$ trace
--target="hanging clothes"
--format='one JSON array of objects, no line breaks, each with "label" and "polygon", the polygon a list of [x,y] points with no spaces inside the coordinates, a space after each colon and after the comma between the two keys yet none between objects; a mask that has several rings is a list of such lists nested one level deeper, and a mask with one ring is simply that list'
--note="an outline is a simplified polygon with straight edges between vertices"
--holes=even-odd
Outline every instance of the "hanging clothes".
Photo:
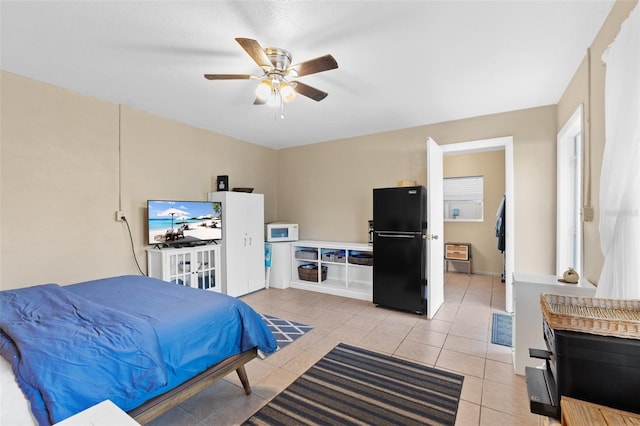
[{"label": "hanging clothes", "polygon": [[498,242],[497,246],[499,251],[504,253],[505,249],[505,228],[506,194],[504,194],[496,215],[497,217],[495,229],[496,231],[496,237],[498,238]]}]

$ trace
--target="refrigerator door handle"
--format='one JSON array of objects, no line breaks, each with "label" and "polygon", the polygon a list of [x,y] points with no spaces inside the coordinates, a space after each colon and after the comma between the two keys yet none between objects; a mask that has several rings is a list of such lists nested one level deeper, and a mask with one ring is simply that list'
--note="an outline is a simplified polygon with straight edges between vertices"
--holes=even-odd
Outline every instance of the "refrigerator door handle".
[{"label": "refrigerator door handle", "polygon": [[379,237],[388,238],[400,238],[411,239],[415,238],[415,235],[398,234],[394,234],[382,233],[378,232],[377,234]]}]

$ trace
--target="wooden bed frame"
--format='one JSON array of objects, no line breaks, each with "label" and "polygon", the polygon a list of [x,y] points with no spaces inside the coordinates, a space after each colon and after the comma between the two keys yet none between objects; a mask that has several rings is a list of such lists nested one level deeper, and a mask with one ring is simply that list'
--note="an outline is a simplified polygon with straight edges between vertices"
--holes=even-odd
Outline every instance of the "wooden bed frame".
[{"label": "wooden bed frame", "polygon": [[128,415],[134,418],[138,423],[145,424],[176,406],[192,396],[203,390],[212,384],[225,376],[235,370],[243,386],[246,395],[251,394],[251,389],[245,369],[245,364],[257,357],[257,349],[255,348],[229,357],[173,389],[155,397],[136,408],[129,411]]}]

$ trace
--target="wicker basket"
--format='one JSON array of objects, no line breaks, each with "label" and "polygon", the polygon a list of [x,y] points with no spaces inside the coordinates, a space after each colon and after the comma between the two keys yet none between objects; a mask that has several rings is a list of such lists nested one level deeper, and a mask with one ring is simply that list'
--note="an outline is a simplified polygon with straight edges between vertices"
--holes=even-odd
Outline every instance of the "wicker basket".
[{"label": "wicker basket", "polygon": [[[298,275],[300,280],[318,282],[318,269],[317,265],[302,265],[298,267]],[[321,272],[321,281],[326,280],[327,276],[327,267],[322,265]]]},{"label": "wicker basket", "polygon": [[317,260],[318,258],[318,253],[316,249],[300,249],[302,250],[297,250],[295,253],[295,258],[298,259],[313,260]]},{"label": "wicker basket", "polygon": [[350,264],[372,266],[373,264],[373,256],[368,254],[359,254],[355,255],[350,255],[348,259]]},{"label": "wicker basket", "polygon": [[549,294],[542,293],[540,297],[541,308],[545,319],[552,329],[566,330],[601,335],[636,339],[640,339],[640,300],[609,299]]}]

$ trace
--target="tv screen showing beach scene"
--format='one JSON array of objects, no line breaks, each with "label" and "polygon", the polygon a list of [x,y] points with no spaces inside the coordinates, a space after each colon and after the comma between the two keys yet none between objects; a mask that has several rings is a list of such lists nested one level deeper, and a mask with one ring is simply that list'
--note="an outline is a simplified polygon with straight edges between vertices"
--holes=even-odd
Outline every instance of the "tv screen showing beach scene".
[{"label": "tv screen showing beach scene", "polygon": [[218,240],[222,238],[222,203],[206,201],[182,201],[148,200],[147,204],[148,230],[148,244],[152,245],[161,244],[168,244],[168,245],[197,243]]}]

